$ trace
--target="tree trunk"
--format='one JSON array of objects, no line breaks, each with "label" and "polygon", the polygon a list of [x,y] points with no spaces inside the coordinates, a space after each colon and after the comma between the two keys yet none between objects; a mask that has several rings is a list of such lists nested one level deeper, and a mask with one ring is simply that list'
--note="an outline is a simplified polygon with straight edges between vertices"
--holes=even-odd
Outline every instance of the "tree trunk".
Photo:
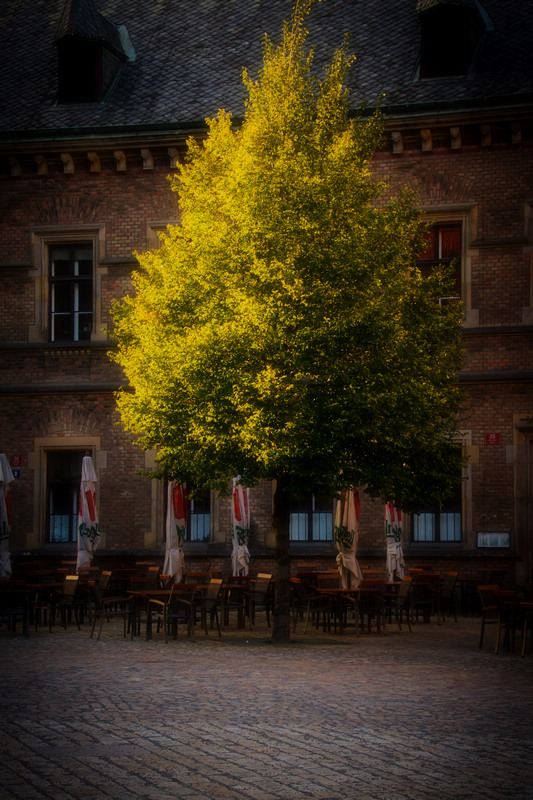
[{"label": "tree trunk", "polygon": [[273,506],[273,527],[276,541],[275,596],[272,639],[274,643],[283,644],[290,642],[290,554],[289,508],[290,494],[288,488],[287,476],[282,475],[277,478]]}]

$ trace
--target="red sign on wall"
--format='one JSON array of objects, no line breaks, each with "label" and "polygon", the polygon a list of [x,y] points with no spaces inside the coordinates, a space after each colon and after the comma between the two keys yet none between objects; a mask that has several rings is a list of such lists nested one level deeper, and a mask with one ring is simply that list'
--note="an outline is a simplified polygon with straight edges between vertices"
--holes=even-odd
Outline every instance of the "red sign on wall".
[{"label": "red sign on wall", "polygon": [[24,458],[23,455],[12,455],[10,459],[11,467],[15,468],[19,468],[23,467]]},{"label": "red sign on wall", "polygon": [[488,445],[499,445],[501,442],[501,435],[498,433],[486,433],[485,436],[485,444]]}]

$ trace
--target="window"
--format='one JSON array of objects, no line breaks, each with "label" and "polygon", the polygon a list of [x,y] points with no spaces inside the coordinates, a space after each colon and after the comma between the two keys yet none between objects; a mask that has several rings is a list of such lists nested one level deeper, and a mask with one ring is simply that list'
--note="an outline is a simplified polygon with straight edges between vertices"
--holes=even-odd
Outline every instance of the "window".
[{"label": "window", "polygon": [[469,70],[473,55],[480,39],[484,26],[477,10],[466,5],[442,2],[444,3],[434,3],[420,14],[421,27],[420,78],[439,78],[466,74]]},{"label": "window", "polygon": [[461,299],[461,263],[462,241],[462,224],[434,224],[427,233],[427,246],[420,255],[417,263],[422,273],[426,275],[430,274],[432,270],[440,264],[453,267],[454,282],[452,288],[452,292],[449,296],[440,298],[440,304]]},{"label": "window", "polygon": [[58,97],[60,103],[81,103],[102,101],[115,80],[126,60],[134,60],[134,52],[128,35],[124,26],[117,27],[98,12],[90,0],[83,3],[65,3],[59,22],[55,37],[58,57]]},{"label": "window", "polygon": [[75,542],[77,538],[78,510],[81,477],[82,461],[85,451],[71,450],[56,450],[47,452],[47,498],[48,502],[47,513],[47,541],[53,543],[62,543]]},{"label": "window", "polygon": [[195,542],[204,542],[210,540],[211,526],[211,513],[210,492],[207,491],[190,500],[189,509],[189,516],[186,534],[186,541]]},{"label": "window", "polygon": [[412,516],[412,540],[419,543],[436,542],[444,543],[457,542],[462,541],[462,495],[463,483],[461,477],[461,473],[459,469],[455,491],[441,507],[430,507]]},{"label": "window", "polygon": [[93,253],[91,244],[78,244],[74,245],[58,245],[49,247],[50,269],[49,277],[50,285],[50,341],[55,342],[69,342],[86,341],[91,339],[93,312]]},{"label": "window", "polygon": [[293,497],[291,502],[290,521],[290,540],[294,542],[319,541],[333,541],[333,502],[331,498],[312,495],[302,497]]}]

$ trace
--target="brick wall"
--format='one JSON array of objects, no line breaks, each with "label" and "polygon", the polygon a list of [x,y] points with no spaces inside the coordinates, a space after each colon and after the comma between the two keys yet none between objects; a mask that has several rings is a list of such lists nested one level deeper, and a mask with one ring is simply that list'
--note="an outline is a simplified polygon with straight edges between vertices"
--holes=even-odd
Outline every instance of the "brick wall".
[{"label": "brick wall", "polygon": [[[108,326],[111,301],[130,290],[134,251],[148,248],[147,225],[178,218],[177,200],[165,178],[171,171],[166,147],[153,145],[154,168],[146,170],[138,146],[122,145],[127,168],[119,173],[113,147],[100,147],[100,172],[92,174],[86,152],[72,147],[74,174],[66,174],[58,151],[47,151],[48,175],[37,175],[33,155],[19,155],[23,175],[14,178],[0,171],[0,351],[1,383],[13,389],[3,396],[0,420],[0,449],[10,454],[31,454],[36,437],[88,434],[101,437],[101,450],[108,454],[99,507],[110,551],[141,551],[152,525],[151,488],[148,479],[137,474],[144,466],[144,457],[118,424],[112,392],[67,392],[74,383],[118,384],[121,371],[106,358],[107,344],[67,349],[28,345],[28,327],[34,324],[35,284],[29,273],[33,260],[31,230],[39,227],[104,226],[104,246],[100,254],[102,323]],[[395,153],[390,139],[373,161],[377,178],[389,180],[393,195],[404,185],[418,190],[420,206],[430,214],[459,209],[471,215],[472,225],[468,244],[471,261],[471,308],[479,311],[479,325],[491,330],[465,332],[468,380],[464,384],[467,398],[464,424],[479,455],[471,467],[472,523],[463,549],[470,560],[476,530],[516,530],[515,464],[512,453],[515,415],[533,416],[531,382],[519,381],[511,373],[532,371],[531,330],[522,324],[524,308],[531,305],[530,248],[524,239],[526,207],[533,183],[533,137],[531,127],[523,124],[521,142],[512,144],[508,122],[491,123],[491,144],[482,144],[478,124],[461,126],[461,148],[453,149],[448,125],[433,129],[431,152],[421,152],[420,132],[411,127],[403,131],[403,152]],[[251,489],[252,546],[261,567],[271,571],[271,488],[268,483]],[[383,563],[383,506],[362,496],[359,548],[367,563]],[[14,545],[23,549],[34,524],[34,477],[27,463],[12,491],[17,514],[13,527]],[[220,499],[217,548],[230,541],[229,498]],[[313,557],[323,566],[331,566],[336,552],[334,547],[294,552],[294,563]],[[509,381],[487,379],[487,373],[509,371]],[[485,433],[500,433],[499,445],[485,445]],[[450,565],[449,557],[427,554],[440,564]],[[46,385],[64,385],[60,393],[46,392]],[[23,385],[28,389],[16,395],[12,390]],[[163,530],[156,531],[160,548]],[[228,556],[217,555],[225,565]]]}]

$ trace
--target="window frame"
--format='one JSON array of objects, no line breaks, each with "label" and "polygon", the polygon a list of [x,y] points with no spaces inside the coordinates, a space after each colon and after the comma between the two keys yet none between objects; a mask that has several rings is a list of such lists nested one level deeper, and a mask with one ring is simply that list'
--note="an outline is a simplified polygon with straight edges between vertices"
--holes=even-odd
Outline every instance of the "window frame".
[{"label": "window frame", "polygon": [[[79,451],[88,452],[93,459],[97,475],[100,481],[101,471],[107,468],[107,452],[101,450],[101,441],[99,436],[78,436],[69,434],[67,435],[53,435],[45,437],[38,437],[33,440],[33,450],[28,453],[28,467],[33,470],[34,476],[33,515],[33,528],[27,539],[27,547],[36,549],[44,547],[53,549],[62,548],[68,551],[76,549],[76,542],[49,542],[47,528],[48,498],[47,494],[48,480],[48,452],[53,451]],[[100,546],[105,547],[106,535],[103,531]],[[97,503],[100,499],[100,493],[97,491]]]},{"label": "window frame", "polygon": [[[46,500],[45,523],[45,543],[53,545],[71,545],[77,543],[79,500],[83,457],[87,450],[73,447],[59,448],[46,448]],[[65,515],[52,515],[52,489],[61,485],[64,485],[73,490],[72,498],[73,502],[73,507],[70,513],[68,526],[69,530],[67,539],[52,538],[52,516],[67,516]],[[51,458],[56,454],[68,454],[79,459],[79,474],[75,481],[60,481],[57,477],[52,481]]]},{"label": "window frame", "polygon": [[[317,499],[320,503],[323,497],[313,494],[297,497],[291,497],[289,516],[289,536],[291,545],[306,544],[322,544],[327,543],[331,544],[334,540],[333,532],[334,526],[334,517],[333,498],[326,498],[331,504],[331,511],[326,508],[317,508]],[[329,516],[329,531],[330,536],[315,536],[317,518],[325,515]],[[299,529],[301,524],[307,536],[295,538],[293,534],[293,518],[300,517],[298,524]],[[311,508],[305,509],[304,507],[308,501]],[[326,529],[328,524],[326,520]],[[324,506],[328,503],[324,502]]]},{"label": "window frame", "polygon": [[461,473],[460,496],[456,499],[460,502],[446,504],[440,507],[435,506],[423,508],[420,513],[444,514],[448,507],[453,514],[455,508],[459,507],[460,521],[460,539],[443,539],[439,538],[427,539],[415,539],[415,522],[416,514],[411,514],[409,522],[409,539],[411,548],[425,548],[450,547],[455,549],[459,547],[463,548],[472,544],[472,464],[478,463],[478,449],[472,446],[472,431],[464,430],[460,431],[456,442],[458,447],[461,447],[462,453],[465,458]]},{"label": "window frame", "polygon": [[420,24],[420,53],[418,63],[418,80],[452,79],[462,77],[469,74],[478,47],[486,27],[485,21],[480,14],[477,6],[473,7],[449,4],[438,4],[419,12]]},{"label": "window frame", "polygon": [[93,270],[92,275],[92,322],[90,339],[81,341],[57,342],[63,346],[86,346],[91,341],[107,341],[107,332],[103,326],[102,311],[102,278],[108,274],[108,268],[99,264],[105,256],[105,225],[78,225],[74,226],[42,226],[34,227],[31,232],[32,248],[32,266],[29,273],[35,284],[34,321],[28,328],[28,342],[55,344],[51,339],[51,309],[50,256],[50,248],[57,246],[78,246],[84,244],[90,244],[92,248]]},{"label": "window frame", "polygon": [[[185,537],[185,542],[199,545],[208,543],[212,540],[213,518],[213,493],[209,491],[206,498],[188,499],[188,516]],[[204,536],[198,536],[198,530],[201,528],[204,532]],[[203,506],[208,506],[208,512],[204,510]],[[196,510],[196,506],[200,506],[200,510]],[[200,526],[200,518],[202,521]],[[207,529],[207,536],[205,533]]]},{"label": "window frame", "polygon": [[[440,306],[447,302],[462,301],[463,275],[462,266],[463,246],[463,227],[462,222],[454,222],[448,221],[444,222],[436,221],[430,227],[428,233],[432,232],[438,234],[433,236],[433,246],[434,252],[430,258],[417,258],[417,268],[425,275],[429,275],[434,269],[440,265],[453,268],[455,271],[455,282],[458,293],[438,298]],[[452,256],[442,256],[442,235],[444,231],[454,229],[459,228],[459,254]]]},{"label": "window frame", "polygon": [[[54,343],[78,343],[90,341],[93,329],[94,301],[93,283],[94,279],[94,256],[92,243],[81,242],[76,244],[49,245],[48,249],[49,259],[49,311],[50,315],[49,328],[50,341]],[[54,266],[60,259],[53,257],[54,251],[63,250],[68,251],[69,273],[64,275],[54,274]],[[83,248],[90,249],[90,257],[91,267],[90,274],[80,274],[78,265],[81,259],[76,260],[76,251]],[[90,304],[90,310],[80,310],[80,300],[83,286],[89,286]],[[66,289],[68,310],[56,310],[55,304],[58,299],[59,289]],[[83,316],[90,316],[89,337],[80,336],[80,321]],[[70,336],[65,338],[56,335],[56,328],[63,329],[70,328]],[[68,320],[68,326],[60,325],[61,320]]]},{"label": "window frame", "polygon": [[477,224],[478,212],[476,204],[455,204],[447,207],[437,206],[419,206],[422,217],[426,222],[441,226],[461,224],[461,256],[460,299],[463,306],[463,327],[479,328],[479,309],[472,308],[472,259],[479,255],[479,251],[469,244],[477,238]]}]

